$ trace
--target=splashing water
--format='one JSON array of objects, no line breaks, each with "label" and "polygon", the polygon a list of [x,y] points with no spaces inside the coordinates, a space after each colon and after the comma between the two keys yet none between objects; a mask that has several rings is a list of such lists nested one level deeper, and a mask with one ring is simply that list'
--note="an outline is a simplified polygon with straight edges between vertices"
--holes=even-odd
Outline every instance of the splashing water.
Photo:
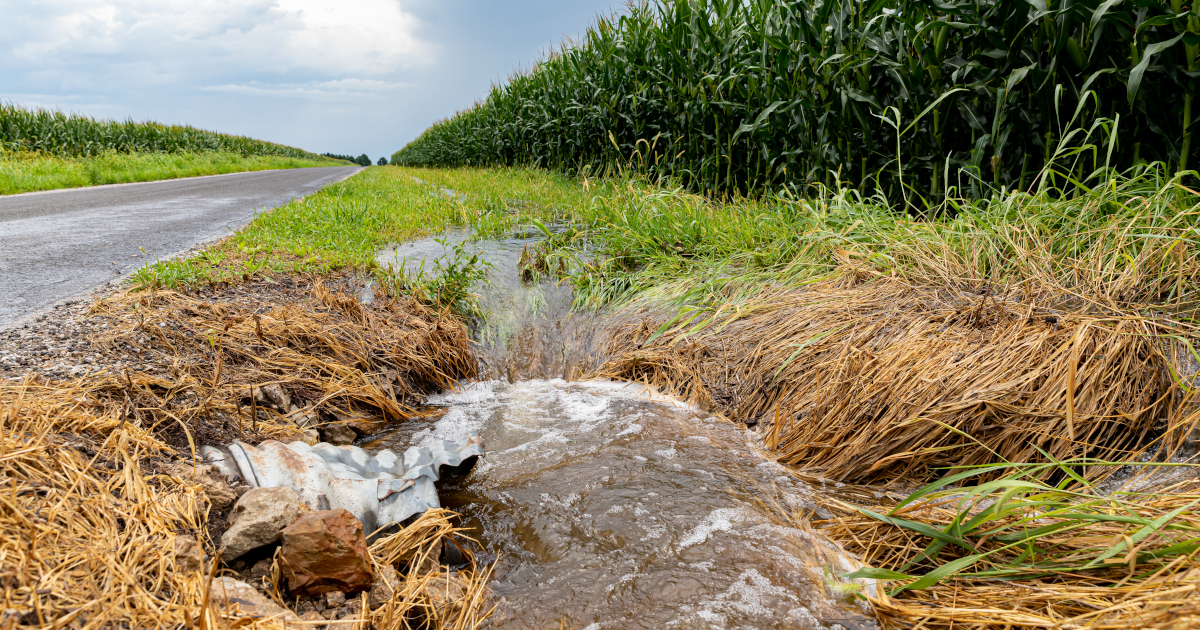
[{"label": "splashing water", "polygon": [[[636,384],[554,379],[591,346],[580,316],[570,314],[570,286],[547,283],[526,287],[517,279],[516,262],[521,249],[534,238],[475,243],[495,267],[491,284],[479,290],[490,318],[473,331],[484,363],[493,378],[430,398],[429,418],[409,422],[362,446],[373,452],[387,447],[395,451],[472,431],[485,438],[488,454],[471,475],[442,491],[442,504],[457,511],[497,565],[491,590],[498,608],[489,625],[500,628],[599,630],[641,628],[875,628],[861,604],[845,601],[827,591],[825,578],[861,566],[838,547],[804,528],[801,515],[813,510],[813,491],[761,451],[754,434]],[[384,251],[380,261],[409,260],[441,251],[421,242]]]}]

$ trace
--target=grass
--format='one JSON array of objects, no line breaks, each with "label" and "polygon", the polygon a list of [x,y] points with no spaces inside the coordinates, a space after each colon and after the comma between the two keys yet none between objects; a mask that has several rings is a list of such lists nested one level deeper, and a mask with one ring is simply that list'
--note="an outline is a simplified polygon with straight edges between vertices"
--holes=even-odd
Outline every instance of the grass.
[{"label": "grass", "polygon": [[[147,289],[197,289],[216,283],[237,283],[263,273],[321,274],[346,269],[370,275],[387,291],[417,296],[428,304],[451,307],[464,315],[474,310],[470,286],[481,277],[484,263],[460,248],[441,268],[427,270],[380,268],[375,261],[376,253],[386,245],[435,234],[450,226],[470,226],[481,237],[504,235],[532,217],[550,221],[567,215],[572,202],[578,201],[578,187],[562,176],[522,169],[495,172],[464,169],[454,173],[392,167],[372,167],[352,178],[326,187],[315,194],[256,217],[247,227],[220,243],[189,258],[155,262],[137,271],[132,278],[134,286]],[[458,195],[444,185],[462,185],[472,189],[471,195]]]},{"label": "grass", "polygon": [[110,152],[88,157],[66,157],[27,152],[15,153],[0,153],[0,195],[109,184],[152,181],[250,171],[327,166],[344,166],[342,162],[331,160],[274,156],[248,156],[227,152],[183,153],[120,153]]},{"label": "grass", "polygon": [[[1120,462],[1070,461],[963,470],[883,507],[836,500],[828,502],[838,515],[815,524],[820,531],[838,540],[872,566],[843,577],[872,577],[890,584],[889,592],[872,601],[884,628],[955,628],[1012,627],[1125,629],[1193,627],[1200,619],[1200,599],[1194,586],[1200,542],[1200,524],[1195,507],[1200,504],[1200,483],[1188,475],[1146,490],[1102,491],[1075,475],[1072,469],[1082,464],[1120,466]],[[1056,469],[1065,481],[1055,485],[1038,481],[1040,471]],[[980,483],[981,474],[1000,470],[1005,474],[991,482]]]}]

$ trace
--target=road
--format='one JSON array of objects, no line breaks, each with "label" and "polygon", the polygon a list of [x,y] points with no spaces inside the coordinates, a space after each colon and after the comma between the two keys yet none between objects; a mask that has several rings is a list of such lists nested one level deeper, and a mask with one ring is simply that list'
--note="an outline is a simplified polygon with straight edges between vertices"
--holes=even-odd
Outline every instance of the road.
[{"label": "road", "polygon": [[361,167],[322,167],[256,172],[0,196],[0,331],[24,323],[62,301],[89,295],[95,289],[120,280],[144,264],[177,255],[198,245],[224,237],[247,224],[258,212],[280,206],[358,172]]}]

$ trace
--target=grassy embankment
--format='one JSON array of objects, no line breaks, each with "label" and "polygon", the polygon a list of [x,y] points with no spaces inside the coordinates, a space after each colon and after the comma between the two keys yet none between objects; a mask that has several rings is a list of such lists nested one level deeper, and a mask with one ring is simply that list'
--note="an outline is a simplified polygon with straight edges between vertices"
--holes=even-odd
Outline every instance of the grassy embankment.
[{"label": "grassy embankment", "polygon": [[5,105],[0,107],[0,195],[104,184],[137,182],[270,169],[344,165],[344,163],[283,145],[180,126],[166,126],[154,123],[117,122]]}]

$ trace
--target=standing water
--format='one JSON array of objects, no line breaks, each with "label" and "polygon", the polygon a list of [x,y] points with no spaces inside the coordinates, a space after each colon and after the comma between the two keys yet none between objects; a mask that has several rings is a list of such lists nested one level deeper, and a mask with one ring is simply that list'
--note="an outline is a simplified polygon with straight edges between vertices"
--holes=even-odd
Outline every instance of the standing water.
[{"label": "standing water", "polygon": [[[472,330],[487,381],[463,383],[458,391],[431,397],[429,418],[411,421],[362,446],[369,451],[403,449],[469,431],[481,434],[489,452],[471,475],[442,491],[442,504],[459,512],[497,566],[491,588],[498,609],[488,624],[495,628],[600,630],[634,628],[875,628],[862,606],[845,598],[847,588],[834,575],[861,566],[838,547],[803,527],[802,515],[813,509],[812,490],[763,454],[753,434],[681,402],[630,383],[563,380],[589,350],[596,326],[591,316],[571,312],[571,287],[549,281],[527,285],[520,282],[517,265],[521,250],[536,238],[476,241],[467,245],[494,265],[487,284],[478,289],[487,318]],[[443,256],[443,244],[427,239],[381,251],[379,263],[412,266]],[[456,230],[441,238],[447,244],[468,242],[469,232]]]}]

